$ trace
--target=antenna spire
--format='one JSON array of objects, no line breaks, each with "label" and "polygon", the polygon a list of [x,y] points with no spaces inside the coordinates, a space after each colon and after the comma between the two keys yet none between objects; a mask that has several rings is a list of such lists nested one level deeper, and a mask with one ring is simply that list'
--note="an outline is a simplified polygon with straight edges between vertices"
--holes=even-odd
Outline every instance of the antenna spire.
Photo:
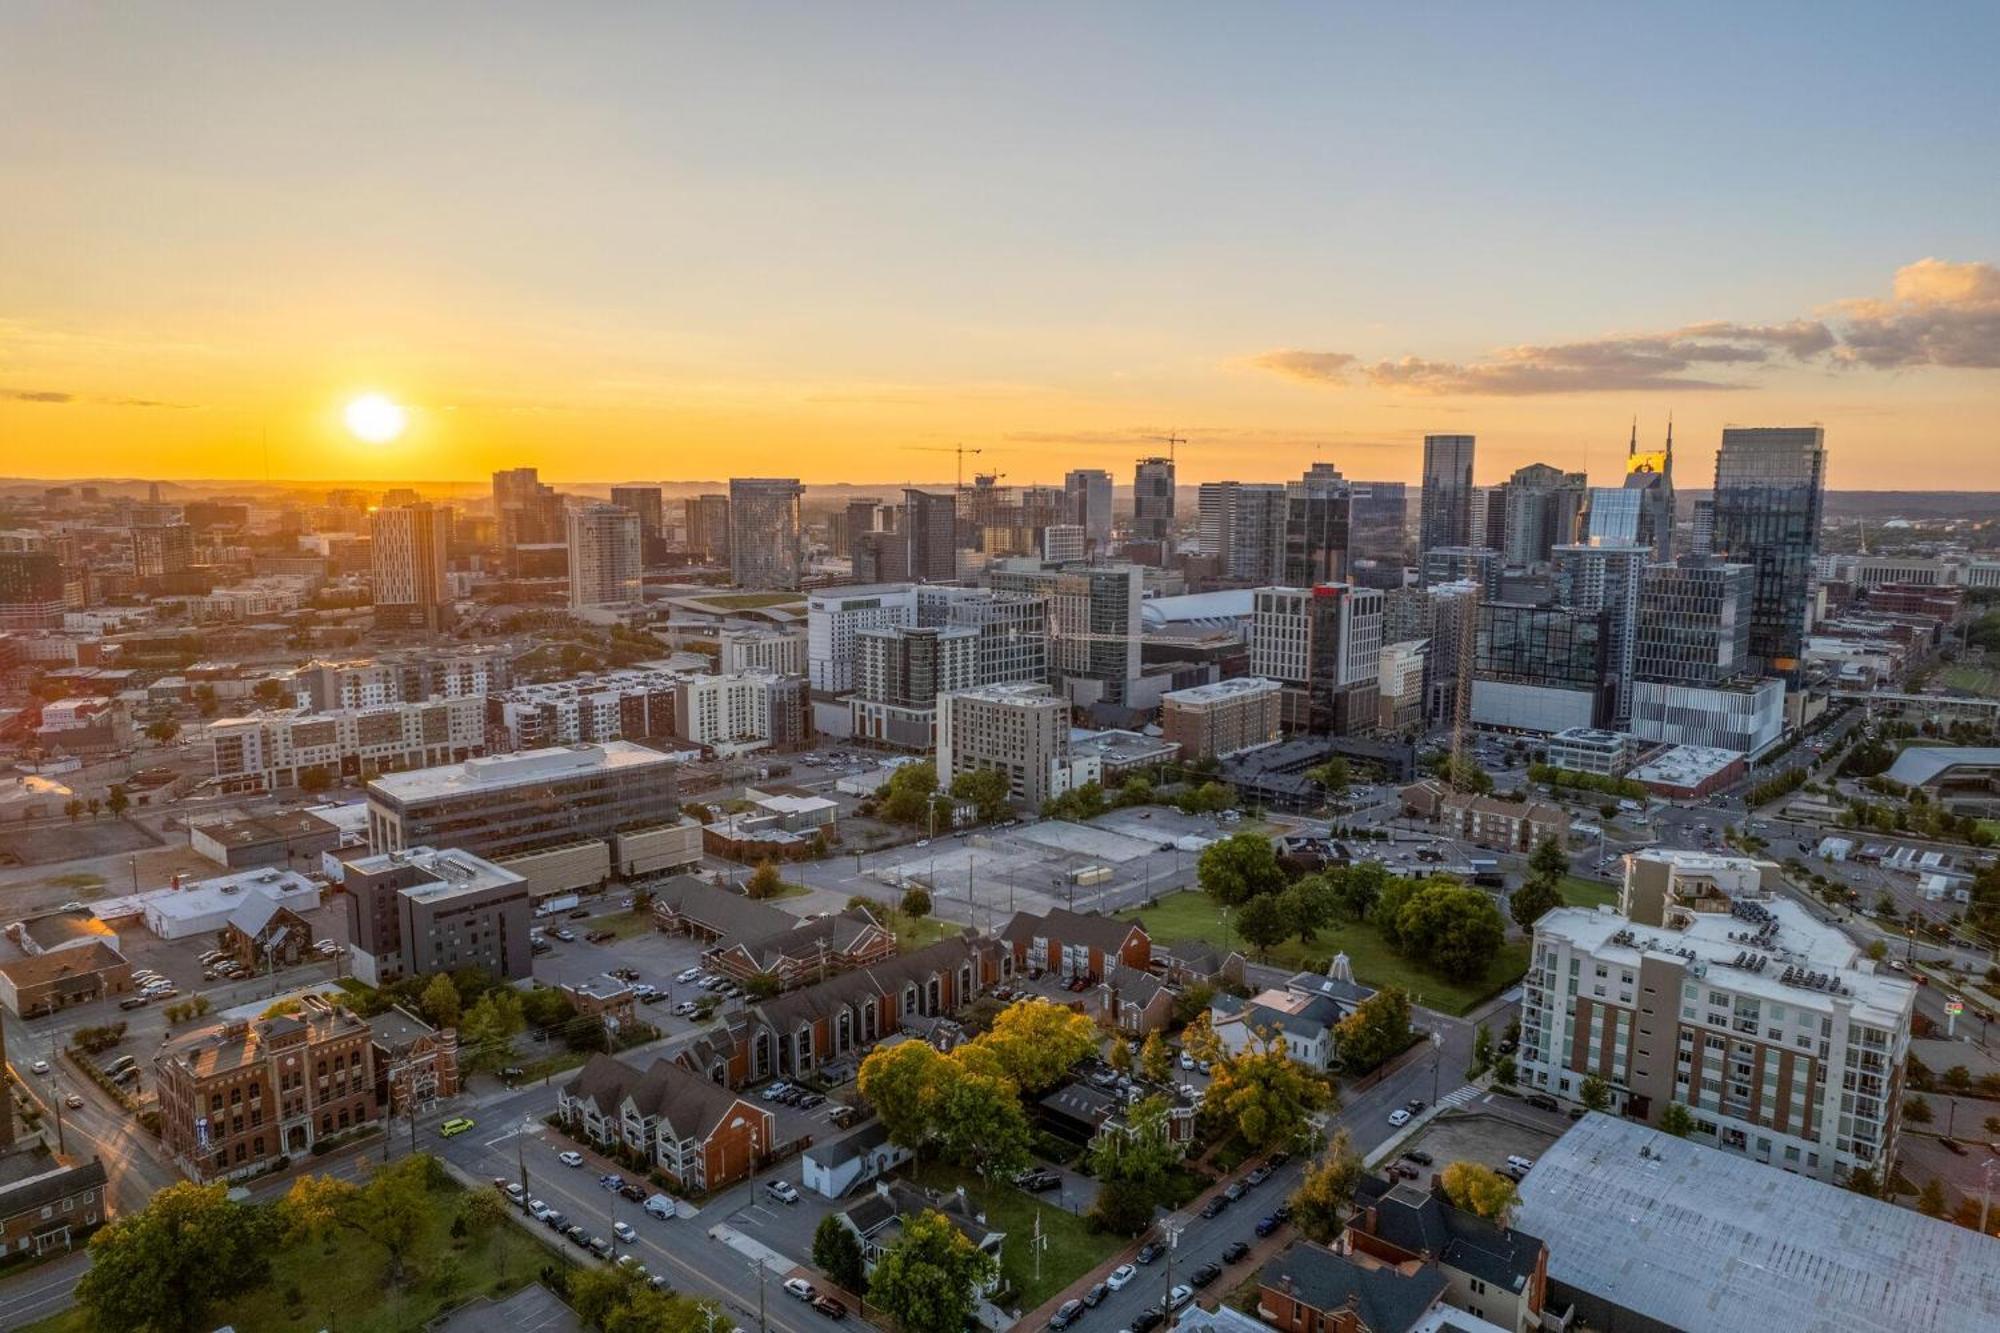
[{"label": "antenna spire", "polygon": [[1628,456],[1636,455],[1637,425],[1636,413],[1632,421],[1630,439],[1628,445]]}]

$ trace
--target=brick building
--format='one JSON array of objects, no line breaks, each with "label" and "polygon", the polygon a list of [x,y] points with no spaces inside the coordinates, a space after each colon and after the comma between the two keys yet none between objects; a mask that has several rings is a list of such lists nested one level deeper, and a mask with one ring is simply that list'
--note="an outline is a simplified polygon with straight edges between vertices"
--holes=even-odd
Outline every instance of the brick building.
[{"label": "brick building", "polygon": [[776,1147],[776,1123],[770,1111],[668,1060],[659,1059],[644,1071],[608,1055],[597,1054],[559,1092],[558,1113],[571,1128],[603,1146],[621,1144],[644,1155],[647,1161],[684,1189],[698,1193],[718,1190],[745,1178],[772,1155]]},{"label": "brick building", "polygon": [[131,991],[131,965],[114,946],[93,939],[78,945],[35,954],[0,965],[0,1003],[22,1018],[34,1018],[75,1005]]},{"label": "brick building", "polygon": [[407,1116],[413,1106],[419,1112],[461,1091],[456,1029],[435,1029],[400,1005],[368,1020],[374,1052],[376,1106],[383,1115]]},{"label": "brick building", "polygon": [[1012,949],[1015,970],[1051,972],[1067,978],[1103,979],[1115,964],[1146,972],[1151,966],[1151,941],[1142,923],[1117,921],[1106,917],[1054,908],[1041,915],[1019,911],[1001,932],[1001,939]]}]

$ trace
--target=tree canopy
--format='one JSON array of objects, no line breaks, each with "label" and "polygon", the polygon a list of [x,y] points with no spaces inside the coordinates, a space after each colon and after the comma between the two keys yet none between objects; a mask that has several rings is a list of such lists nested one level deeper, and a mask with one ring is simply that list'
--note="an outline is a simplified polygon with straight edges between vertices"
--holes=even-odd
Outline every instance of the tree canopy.
[{"label": "tree canopy", "polygon": [[1197,862],[1197,879],[1204,891],[1222,905],[1235,905],[1284,888],[1285,879],[1269,839],[1254,832],[1240,832],[1211,844],[1201,852]]},{"label": "tree canopy", "polygon": [[157,1192],[142,1211],[115,1219],[91,1237],[91,1264],[76,1284],[76,1298],[100,1329],[180,1333],[213,1325],[205,1313],[224,1296],[259,1286],[268,1278],[268,1251],[275,1238],[270,1212],[229,1201],[225,1184],[199,1185],[183,1181]]},{"label": "tree canopy", "polygon": [[906,1330],[960,1330],[967,1326],[976,1308],[979,1292],[997,1277],[996,1260],[980,1250],[943,1215],[932,1209],[905,1219],[900,1237],[879,1259],[871,1279],[871,1301]]},{"label": "tree canopy", "polygon": [[1491,1168],[1476,1162],[1460,1160],[1446,1165],[1438,1176],[1438,1182],[1448,1200],[1456,1206],[1491,1221],[1504,1223],[1518,1199],[1514,1183]]},{"label": "tree canopy", "polygon": [[1304,1066],[1290,1058],[1281,1038],[1250,1045],[1240,1054],[1216,1063],[1201,1113],[1233,1130],[1253,1149],[1289,1146],[1299,1138],[1310,1113],[1329,1101],[1326,1085],[1309,1075]]},{"label": "tree canopy", "polygon": [[998,1060],[1002,1071],[1025,1093],[1037,1093],[1057,1084],[1073,1065],[1095,1051],[1100,1037],[1095,1023],[1081,1013],[1036,997],[1015,1003],[1000,1014],[990,1029],[972,1044],[990,1051]]},{"label": "tree canopy", "polygon": [[1299,1186],[1290,1199],[1296,1224],[1306,1237],[1321,1244],[1331,1244],[1344,1228],[1345,1215],[1365,1169],[1362,1159],[1354,1149],[1347,1129],[1338,1130],[1322,1156],[1307,1168]]}]

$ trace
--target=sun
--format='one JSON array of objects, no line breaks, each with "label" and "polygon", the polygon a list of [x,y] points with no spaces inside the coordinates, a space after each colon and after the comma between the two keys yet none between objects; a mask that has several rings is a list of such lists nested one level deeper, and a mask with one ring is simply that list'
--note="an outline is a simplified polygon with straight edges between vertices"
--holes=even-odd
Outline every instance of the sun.
[{"label": "sun", "polygon": [[407,409],[378,393],[369,393],[350,401],[344,409],[345,425],[355,437],[371,443],[388,443],[402,435],[407,423]]}]

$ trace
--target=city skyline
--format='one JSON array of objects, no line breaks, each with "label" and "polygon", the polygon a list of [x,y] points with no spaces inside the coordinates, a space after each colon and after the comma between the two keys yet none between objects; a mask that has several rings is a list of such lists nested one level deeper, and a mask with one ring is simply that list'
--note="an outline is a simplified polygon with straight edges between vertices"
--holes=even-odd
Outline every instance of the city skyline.
[{"label": "city skyline", "polygon": [[[1543,29],[1477,13],[1441,21],[1280,6],[1221,24],[1198,9],[1017,10],[979,20],[901,10],[888,43],[810,8],[642,13],[587,27],[529,8],[466,26],[443,11],[398,15],[393,47],[367,7],[337,15],[244,11],[206,31],[151,12],[32,11],[12,21],[0,72],[0,110],[21,130],[0,151],[10,265],[0,276],[0,433],[7,475],[468,482],[528,462],[555,483],[749,474],[836,480],[937,484],[958,441],[1017,484],[1102,466],[1120,481],[1173,434],[1179,480],[1281,480],[1328,461],[1353,478],[1416,481],[1423,434],[1477,434],[1483,484],[1537,461],[1613,483],[1632,417],[1649,441],[1674,417],[1686,486],[1701,485],[1725,426],[1818,422],[1835,442],[1827,480],[1834,489],[1947,488],[1977,476],[2000,399],[2000,184],[1937,164],[1993,160],[1999,107],[1977,64],[1995,17],[1976,9],[1921,27],[1859,9],[1797,41],[1803,11],[1698,9],[1637,19],[1577,11]],[[1662,69],[1701,79],[1701,98],[1644,91]]]}]

